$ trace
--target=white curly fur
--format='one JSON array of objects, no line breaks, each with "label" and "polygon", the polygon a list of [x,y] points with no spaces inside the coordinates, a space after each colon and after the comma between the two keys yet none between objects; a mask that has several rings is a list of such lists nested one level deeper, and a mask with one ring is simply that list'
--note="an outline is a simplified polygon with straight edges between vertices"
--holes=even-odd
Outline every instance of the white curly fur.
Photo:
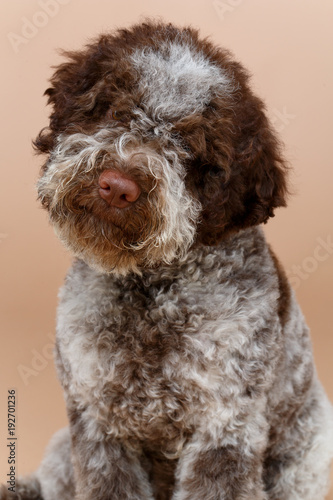
[{"label": "white curly fur", "polygon": [[[184,181],[185,173],[183,165],[179,160],[176,151],[165,148],[159,153],[144,146],[135,132],[119,134],[111,129],[103,128],[93,135],[75,134],[59,137],[57,144],[50,158],[47,171],[40,179],[38,183],[39,196],[42,202],[47,197],[51,197],[50,211],[60,215],[66,202],[66,198],[75,185],[92,173],[100,172],[109,164],[130,174],[140,167],[140,174],[145,174],[151,178],[152,186],[147,196],[152,212],[156,215],[158,224],[155,231],[151,232],[145,239],[127,246],[126,250],[130,249],[133,254],[132,264],[127,263],[124,269],[120,266],[114,269],[114,261],[109,259],[105,262],[95,250],[89,245],[84,248],[77,244],[75,226],[70,219],[62,218],[60,224],[53,220],[54,229],[61,240],[76,256],[83,258],[99,271],[106,272],[114,271],[119,273],[137,271],[136,255],[140,250],[145,252],[145,265],[150,266],[158,262],[169,263],[177,257],[184,256],[193,242],[200,210],[200,203],[187,192]],[[102,239],[102,235],[92,227],[96,241]],[[110,241],[109,246],[114,245],[115,241]]]}]

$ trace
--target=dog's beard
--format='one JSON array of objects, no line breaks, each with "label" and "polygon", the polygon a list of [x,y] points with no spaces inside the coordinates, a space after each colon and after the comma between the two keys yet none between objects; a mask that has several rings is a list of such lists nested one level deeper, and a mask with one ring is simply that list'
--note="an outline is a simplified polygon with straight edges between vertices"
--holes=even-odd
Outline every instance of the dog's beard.
[{"label": "dog's beard", "polygon": [[[103,129],[91,136],[80,133],[59,137],[57,145],[51,155],[46,168],[38,183],[38,194],[43,206],[47,209],[56,233],[67,248],[94,268],[101,272],[124,274],[131,272],[140,273],[142,269],[162,264],[169,264],[174,260],[184,256],[194,241],[195,231],[200,211],[200,205],[186,190],[184,182],[185,173],[176,150],[164,148],[157,152],[142,144],[135,134],[124,133],[115,137],[115,131]],[[113,168],[130,175],[139,185],[142,191],[139,199],[133,204],[123,209],[111,207],[98,195],[98,179],[101,172],[108,168]]]}]

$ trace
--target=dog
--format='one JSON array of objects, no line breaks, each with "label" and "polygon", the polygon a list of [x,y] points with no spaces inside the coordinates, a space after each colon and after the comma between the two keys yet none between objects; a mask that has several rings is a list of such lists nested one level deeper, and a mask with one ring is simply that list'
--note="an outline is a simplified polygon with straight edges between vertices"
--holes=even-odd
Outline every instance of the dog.
[{"label": "dog", "polygon": [[38,472],[18,482],[15,494],[3,486],[1,498],[61,500],[322,500],[328,491],[330,463],[333,455],[333,411],[315,373],[308,329],[281,265],[266,241],[260,225],[273,216],[276,208],[285,206],[288,194],[287,167],[279,142],[266,116],[264,103],[251,91],[248,72],[226,51],[201,38],[196,30],[148,20],[131,28],[103,35],[80,51],[66,53],[67,61],[58,67],[45,94],[53,107],[49,127],[41,131],[34,144],[38,152],[47,155],[38,184],[38,195],[59,238],[76,258],[60,294],[55,352],[57,370],[65,395],[69,427],[56,433]]}]

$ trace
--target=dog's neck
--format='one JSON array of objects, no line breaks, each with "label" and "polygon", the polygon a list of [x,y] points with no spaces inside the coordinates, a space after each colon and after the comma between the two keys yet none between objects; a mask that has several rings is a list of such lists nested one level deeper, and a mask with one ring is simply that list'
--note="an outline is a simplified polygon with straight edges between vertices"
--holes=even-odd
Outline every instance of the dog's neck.
[{"label": "dog's neck", "polygon": [[[89,268],[89,272],[93,271],[100,275],[101,279],[111,280],[109,282],[115,282],[121,287],[131,289],[138,288],[142,290],[154,287],[161,288],[168,287],[174,282],[199,275],[198,280],[203,276],[207,277],[211,275],[214,276],[219,269],[223,268],[224,270],[231,265],[234,269],[236,265],[241,266],[246,256],[261,253],[267,248],[263,232],[259,226],[253,228],[242,230],[228,237],[215,246],[208,246],[202,245],[191,248],[183,259],[174,261],[169,264],[162,264],[151,267],[142,268],[139,273],[130,273],[124,276],[119,276],[114,273],[106,274],[102,274]],[[80,265],[88,267],[82,260]]]}]

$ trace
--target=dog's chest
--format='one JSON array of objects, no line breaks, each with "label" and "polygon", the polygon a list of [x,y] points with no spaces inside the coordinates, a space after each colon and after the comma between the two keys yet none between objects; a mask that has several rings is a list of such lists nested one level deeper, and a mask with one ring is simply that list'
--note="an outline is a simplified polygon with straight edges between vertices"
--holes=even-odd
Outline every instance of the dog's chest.
[{"label": "dog's chest", "polygon": [[[208,255],[205,268],[189,265],[192,275],[188,272],[174,280],[159,278],[158,282],[148,284],[137,280],[120,281],[106,276],[97,275],[82,263],[72,271],[63,290],[59,309],[57,334],[59,374],[67,395],[82,408],[90,408],[89,412],[106,432],[123,439],[148,441],[175,456],[188,435],[206,421],[209,414],[229,419],[234,411],[227,403],[244,390],[244,384],[262,383],[262,374],[254,372],[253,366],[258,366],[257,362],[247,364],[247,357],[251,355],[252,333],[263,327],[269,319],[269,300],[276,300],[276,291],[269,290],[265,283],[262,291],[255,289],[249,275],[242,281],[236,279],[230,280],[230,269],[225,265],[215,271],[213,259]],[[258,344],[254,352],[264,359],[268,356],[266,347]],[[242,370],[237,366],[242,358]],[[240,272],[244,273],[244,267],[239,266]]]},{"label": "dog's chest", "polygon": [[214,392],[221,383],[221,375],[215,361],[222,346],[216,339],[208,338],[205,331],[209,322],[216,320],[216,310],[210,311],[203,296],[200,305],[190,297],[189,292],[170,289],[158,292],[152,287],[149,292],[141,290],[121,290],[103,297],[97,294],[88,301],[78,302],[73,295],[71,311],[65,306],[66,311],[59,315],[58,334],[60,376],[68,393],[84,407],[89,407],[106,431],[123,439],[138,439],[163,448],[171,456],[175,456],[192,430],[201,413],[214,402]]}]

